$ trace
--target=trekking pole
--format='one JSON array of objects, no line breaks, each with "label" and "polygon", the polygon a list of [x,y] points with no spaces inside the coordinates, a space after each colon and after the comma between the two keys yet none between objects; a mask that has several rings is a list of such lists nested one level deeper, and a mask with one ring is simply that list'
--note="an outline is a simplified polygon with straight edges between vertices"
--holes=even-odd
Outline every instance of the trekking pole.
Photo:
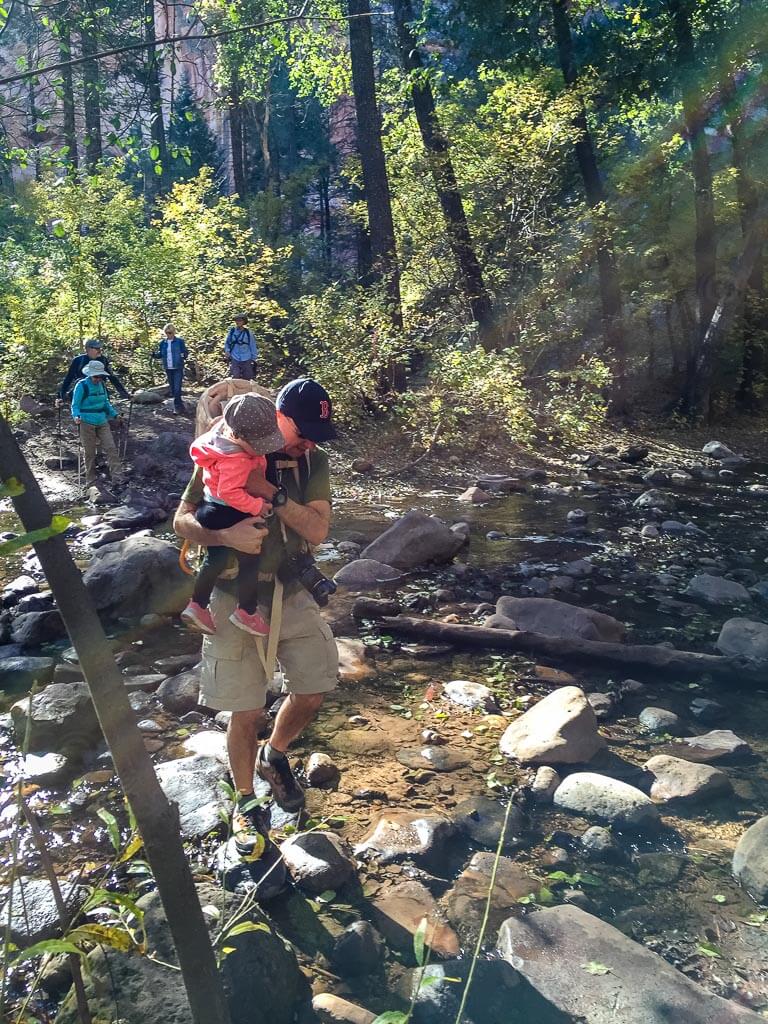
[{"label": "trekking pole", "polygon": [[61,428],[61,403],[57,399],[57,433],[58,445],[59,467],[60,473],[63,469],[63,457],[62,444],[63,442]]},{"label": "trekking pole", "polygon": [[77,456],[78,468],[78,492],[81,492],[82,488],[82,440],[80,428],[80,424],[76,424],[78,440],[78,452]]},{"label": "trekking pole", "polygon": [[121,460],[125,461],[127,455],[131,422],[133,401],[131,397],[129,405],[127,421],[124,422],[124,431],[122,441],[122,447]]}]

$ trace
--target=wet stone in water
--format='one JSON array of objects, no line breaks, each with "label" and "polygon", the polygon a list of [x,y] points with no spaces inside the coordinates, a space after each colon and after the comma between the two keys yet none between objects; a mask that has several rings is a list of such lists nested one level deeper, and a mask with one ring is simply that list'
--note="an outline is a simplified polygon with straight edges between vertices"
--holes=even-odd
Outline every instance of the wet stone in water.
[{"label": "wet stone in water", "polygon": [[446,854],[446,842],[455,834],[456,826],[451,820],[436,814],[425,814],[420,816],[416,811],[385,811],[378,820],[369,834],[355,848],[356,855],[371,856],[383,863],[389,863],[410,859],[436,869],[442,867]]},{"label": "wet stone in water", "polygon": [[466,767],[469,763],[469,757],[454,749],[446,746],[426,746],[422,748],[402,748],[396,755],[398,761],[411,769],[425,769],[440,772],[449,772]]},{"label": "wet stone in water", "polygon": [[371,973],[381,969],[385,950],[384,940],[377,930],[367,921],[354,921],[336,940],[331,955],[331,963],[343,976],[357,976]]},{"label": "wet stone in water", "polygon": [[[485,796],[474,796],[462,800],[453,811],[453,819],[460,830],[466,834],[474,843],[494,849],[497,847],[503,826],[506,809],[504,804]],[[518,807],[514,806],[510,810],[505,839],[505,847],[512,848],[522,845],[521,835],[525,832],[527,825],[525,815]]]},{"label": "wet stone in water", "polygon": [[240,896],[253,896],[259,902],[265,902],[278,896],[289,884],[287,868],[276,847],[271,846],[262,858],[251,862],[245,862],[236,849],[233,838],[226,843],[222,844],[216,853],[215,864],[217,872],[221,877],[225,889]]}]

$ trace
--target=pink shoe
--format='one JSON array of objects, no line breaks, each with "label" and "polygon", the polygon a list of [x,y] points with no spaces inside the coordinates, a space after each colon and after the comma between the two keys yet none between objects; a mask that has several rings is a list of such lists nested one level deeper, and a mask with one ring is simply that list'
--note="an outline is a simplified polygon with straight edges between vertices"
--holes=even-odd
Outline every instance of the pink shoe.
[{"label": "pink shoe", "polygon": [[269,625],[258,612],[249,613],[239,606],[229,617],[230,621],[239,628],[253,635],[260,636],[266,636],[269,632]]},{"label": "pink shoe", "polygon": [[216,626],[210,611],[194,601],[190,601],[186,607],[182,612],[180,617],[187,627],[196,631],[209,635],[214,635],[216,632]]}]

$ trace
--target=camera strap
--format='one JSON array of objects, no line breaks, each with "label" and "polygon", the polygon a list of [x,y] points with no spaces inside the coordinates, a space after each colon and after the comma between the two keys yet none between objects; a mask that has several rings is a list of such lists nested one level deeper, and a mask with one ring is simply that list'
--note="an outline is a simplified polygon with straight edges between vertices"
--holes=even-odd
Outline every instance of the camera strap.
[{"label": "camera strap", "polygon": [[[284,586],[277,573],[275,577],[270,615],[270,629],[265,652],[263,637],[256,637],[257,653],[264,669],[267,686],[271,683],[274,676],[277,662],[277,650],[282,622],[283,598]],[[276,465],[281,481],[283,470],[291,468],[295,481],[303,498],[303,491],[298,462],[294,460],[279,460]],[[281,533],[284,545],[287,545],[287,532],[283,521],[279,520]],[[310,471],[310,453],[306,452],[307,471]],[[301,546],[307,551],[311,550],[310,545],[304,540]]]}]

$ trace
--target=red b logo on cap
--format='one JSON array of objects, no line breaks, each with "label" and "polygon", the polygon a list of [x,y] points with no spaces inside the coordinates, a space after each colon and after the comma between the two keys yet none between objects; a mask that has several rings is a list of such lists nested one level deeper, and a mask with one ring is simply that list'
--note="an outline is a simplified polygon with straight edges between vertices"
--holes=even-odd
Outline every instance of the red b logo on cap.
[{"label": "red b logo on cap", "polygon": [[330,408],[328,400],[320,400],[320,419],[328,419],[330,416]]}]

